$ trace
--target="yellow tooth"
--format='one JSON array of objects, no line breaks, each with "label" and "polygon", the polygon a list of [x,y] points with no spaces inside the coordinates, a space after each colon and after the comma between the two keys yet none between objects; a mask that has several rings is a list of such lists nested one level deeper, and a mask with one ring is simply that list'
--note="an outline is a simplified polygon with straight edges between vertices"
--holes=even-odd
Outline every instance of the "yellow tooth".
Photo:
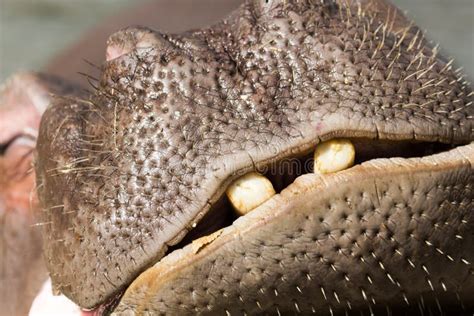
[{"label": "yellow tooth", "polygon": [[334,139],[318,144],[314,154],[314,172],[322,174],[337,172],[349,168],[354,164],[355,154],[355,150],[351,141],[346,139]]},{"label": "yellow tooth", "polygon": [[226,194],[234,208],[239,215],[243,215],[249,212],[272,197],[276,193],[271,182],[264,176],[255,172],[251,172],[234,181],[227,189]]}]

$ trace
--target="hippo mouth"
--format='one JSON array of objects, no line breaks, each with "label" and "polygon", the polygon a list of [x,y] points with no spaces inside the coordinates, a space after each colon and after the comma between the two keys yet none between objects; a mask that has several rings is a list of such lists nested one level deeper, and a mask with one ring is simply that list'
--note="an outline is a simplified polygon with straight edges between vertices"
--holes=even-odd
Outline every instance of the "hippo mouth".
[{"label": "hippo mouth", "polygon": [[[243,266],[251,273],[259,270],[254,259],[265,255],[255,249],[264,246],[270,248],[266,269],[287,268],[284,256],[277,248],[283,248],[281,237],[294,244],[299,241],[306,245],[293,249],[292,259],[304,262],[303,275],[292,291],[303,297],[303,291],[318,291],[323,306],[293,297],[290,309],[283,304],[267,304],[262,297],[248,304],[240,295],[241,309],[230,306],[222,310],[228,314],[257,314],[266,310],[281,315],[289,312],[306,313],[331,313],[386,310],[397,312],[402,304],[405,309],[412,304],[419,310],[419,299],[427,301],[445,299],[441,290],[456,283],[463,284],[469,277],[472,253],[455,253],[437,235],[446,225],[458,225],[451,232],[453,240],[457,240],[456,250],[465,240],[472,216],[463,210],[468,208],[474,162],[474,144],[456,146],[436,142],[386,141],[363,139],[352,139],[356,152],[355,165],[340,171],[324,175],[313,173],[312,157],[302,153],[291,160],[283,159],[260,170],[274,184],[277,194],[239,218],[227,197],[222,193],[205,216],[184,237],[177,245],[171,246],[163,257],[139,274],[132,282],[106,302],[86,314],[100,315],[133,313],[138,315],[168,310],[170,306],[185,306],[180,312],[201,314],[215,311],[213,304],[219,305],[215,300],[226,300],[234,289],[219,285],[207,303],[203,292],[209,291],[219,275],[223,283],[223,272],[215,273],[209,266],[225,265],[232,270],[237,258],[255,262]],[[447,276],[432,276],[430,272],[439,270],[408,249],[415,244],[422,244],[430,254],[465,271],[460,279],[447,281]],[[310,260],[316,261],[349,284],[358,284],[358,294],[346,293],[320,280],[317,287],[307,286],[314,277]],[[419,287],[420,280],[401,275],[393,268],[399,264],[410,267],[409,275],[420,269],[425,271],[420,292],[409,290],[403,282],[408,279]],[[299,216],[301,221],[296,231],[265,229],[283,218],[288,220],[294,216]],[[354,263],[378,270],[352,275],[347,263],[339,265],[334,256],[351,257]],[[291,290],[285,293],[283,274],[278,274],[282,280],[260,285],[273,296],[291,295]],[[372,290],[373,279],[381,279],[380,274],[390,290],[380,296]],[[463,297],[458,297],[455,303],[452,298],[445,300],[446,306],[438,306],[440,313],[465,302]],[[440,194],[436,201],[418,201],[429,194]],[[249,240],[251,246],[247,248],[235,246]],[[452,197],[456,189],[459,200],[443,200]],[[449,214],[454,208],[461,213],[454,216]],[[306,204],[320,207],[309,211]],[[435,226],[426,228],[424,220]],[[337,236],[348,240],[336,242]],[[445,210],[445,204],[451,204],[451,208]],[[358,283],[352,279],[366,279]],[[445,178],[456,178],[453,182]],[[203,276],[195,275],[198,270]]]},{"label": "hippo mouth", "polygon": [[[259,235],[258,231],[281,217],[304,216],[303,225],[288,238],[304,239],[303,230],[313,236],[306,236],[306,241],[318,245],[313,253],[304,247],[293,254],[302,261],[315,259],[335,273],[341,269],[329,252],[352,257],[368,266],[370,259],[382,265],[379,272],[364,273],[365,283],[372,285],[378,273],[384,274],[389,288],[397,285],[398,289],[380,299],[368,286],[362,286],[358,298],[326,288],[322,280],[317,287],[326,302],[323,307],[294,300],[293,311],[341,312],[340,304],[346,311],[366,309],[373,311],[381,308],[371,301],[387,300],[392,312],[397,311],[397,301],[408,306],[420,297],[430,301],[430,295],[440,300],[439,286],[446,292],[445,287],[468,280],[471,253],[455,252],[465,242],[472,216],[464,211],[469,209],[474,158],[474,144],[456,146],[436,142],[388,141],[361,139],[351,139],[356,151],[355,166],[326,175],[313,174],[312,155],[303,153],[290,159],[282,159],[259,170],[274,183],[277,194],[245,215],[238,217],[224,194],[219,197],[207,213],[184,237],[181,241],[167,250],[165,256],[155,262],[121,290],[99,306],[84,314],[103,315],[132,311],[138,315],[146,311],[156,313],[165,305],[172,306],[173,302],[164,303],[163,297],[173,294],[183,281],[197,278],[190,270],[203,268],[211,262],[216,265],[220,258],[232,257],[227,248],[248,239],[271,248],[278,244],[268,233]],[[414,243],[421,243],[432,254],[464,271],[462,278],[448,280],[439,274],[434,282],[427,271],[422,293],[411,293],[399,283],[403,279],[393,268],[394,263],[387,262],[385,256],[395,256],[412,270],[421,269],[437,270],[407,249]],[[186,299],[185,294],[194,296],[203,294],[189,294],[208,288],[195,285],[212,281],[212,269],[207,269],[206,276],[192,283],[191,287],[173,299],[177,305]],[[272,309],[276,314],[290,312],[276,303],[270,308],[262,301],[255,300],[253,307],[243,309],[248,315]],[[459,226],[450,232],[453,240],[457,240],[456,248],[448,248],[435,232],[448,225]],[[211,302],[197,301],[194,305],[187,306],[186,312],[207,313]],[[301,201],[309,196],[312,204],[321,206],[309,212],[303,207],[304,214],[298,214]],[[420,204],[417,195],[424,196],[439,193],[438,200]],[[352,243],[351,249],[330,240],[343,236]],[[275,251],[270,258],[270,264],[286,267]],[[273,282],[272,295],[288,295]],[[364,255],[364,243],[369,242],[379,245]],[[313,280],[311,266],[305,266],[305,281]],[[433,224],[433,231],[423,231],[424,219]],[[303,283],[295,288],[298,292],[314,290]],[[254,249],[250,248],[235,255],[245,259]],[[379,204],[363,203],[363,199],[374,199],[374,193]],[[318,246],[332,243],[326,254]],[[353,278],[350,272],[342,273],[346,282]],[[452,207],[445,210],[440,206],[447,201]],[[449,215],[454,209],[461,213],[455,216]],[[220,289],[222,300],[227,297],[224,290]],[[230,182],[243,173],[237,171]],[[371,223],[354,228],[355,223]],[[458,200],[443,200],[458,195]],[[272,233],[288,234],[283,229]],[[259,269],[251,264],[245,269]],[[435,205],[441,208],[424,210]],[[464,303],[460,297],[455,305]],[[316,226],[308,229],[312,220]],[[344,199],[338,196],[344,191]],[[371,183],[369,189],[364,182]],[[445,178],[454,178],[454,182]],[[387,246],[391,252],[387,255]],[[407,208],[412,203],[413,209]]]},{"label": "hippo mouth", "polygon": [[[342,1],[261,1],[249,1],[223,21],[212,27],[179,35],[162,34],[142,27],[125,29],[111,36],[100,81],[90,99],[57,97],[42,117],[37,146],[36,174],[42,215],[46,262],[54,287],[85,309],[122,314],[178,314],[339,313],[364,310],[459,307],[465,308],[474,287],[471,276],[472,248],[472,144],[473,95],[470,85],[451,66],[396,9]],[[356,159],[331,172],[312,172],[321,166],[315,158],[321,147],[335,141],[352,144]],[[234,196],[236,183],[252,174],[249,197]],[[233,209],[249,213],[238,218]],[[311,167],[313,152],[316,163]]]}]

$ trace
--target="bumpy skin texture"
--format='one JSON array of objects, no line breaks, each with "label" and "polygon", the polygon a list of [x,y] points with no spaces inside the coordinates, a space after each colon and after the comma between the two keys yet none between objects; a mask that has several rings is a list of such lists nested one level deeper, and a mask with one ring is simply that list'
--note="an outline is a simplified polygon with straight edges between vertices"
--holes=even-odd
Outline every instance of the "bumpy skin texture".
[{"label": "bumpy skin texture", "polygon": [[401,311],[418,314],[422,311],[432,314],[474,307],[472,300],[474,285],[471,263],[474,259],[472,245],[474,241],[473,224],[474,144],[442,154],[421,159],[387,159],[368,162],[337,174],[321,176],[310,173],[299,178],[278,196],[224,230],[216,240],[196,251],[197,242],[167,257],[138,277],[127,290],[120,304],[115,310],[116,315],[132,312],[137,315],[191,315],[200,314],[223,315],[253,315],[265,312],[276,315],[311,314],[325,315],[351,313],[360,315],[360,311],[371,311],[385,315],[389,311],[396,314]]},{"label": "bumpy skin texture", "polygon": [[177,243],[205,213],[233,178],[236,171],[243,172],[281,158],[305,152],[321,140],[338,136],[406,140],[436,141],[454,144],[472,141],[473,96],[471,87],[452,68],[452,62],[438,58],[436,49],[431,49],[417,28],[410,25],[393,7],[379,1],[262,1],[249,1],[224,21],[210,28],[175,36],[161,34],[144,28],[130,28],[113,35],[108,43],[114,58],[105,64],[99,88],[91,100],[60,99],[45,113],[39,134],[37,170],[38,190],[44,213],[45,254],[54,286],[83,307],[95,307],[120,291],[145,269],[162,257],[168,245]]}]

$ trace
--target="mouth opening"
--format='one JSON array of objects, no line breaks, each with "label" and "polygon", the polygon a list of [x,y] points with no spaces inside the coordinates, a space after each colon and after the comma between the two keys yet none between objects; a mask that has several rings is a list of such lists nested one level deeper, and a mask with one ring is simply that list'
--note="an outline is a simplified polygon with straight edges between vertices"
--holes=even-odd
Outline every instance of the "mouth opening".
[{"label": "mouth opening", "polygon": [[[437,142],[405,141],[377,140],[362,138],[354,138],[350,140],[354,146],[355,152],[354,166],[370,160],[381,158],[420,158],[451,150],[458,146]],[[166,256],[172,252],[183,247],[202,237],[208,236],[232,224],[239,216],[228,198],[224,192],[220,197],[211,207],[204,217],[199,221],[195,227],[190,230],[180,242],[169,247],[165,255]],[[296,178],[304,174],[313,173],[314,169],[313,151],[309,152],[303,152],[295,156],[282,159],[265,166],[261,169],[256,170],[268,179],[272,183],[277,194],[294,182]],[[116,295],[105,304],[101,305],[98,309],[90,312],[84,312],[83,315],[107,315],[111,313],[117,305],[125,291],[125,290]],[[234,178],[238,178],[244,175],[235,173]]]},{"label": "mouth opening", "polygon": [[[350,139],[355,149],[355,157],[354,166],[370,160],[381,158],[411,158],[427,156],[450,150],[457,146],[435,142],[405,141],[394,141],[366,139],[362,138],[360,139]],[[213,204],[208,212],[198,223],[194,228],[190,230],[182,240],[177,244],[168,248],[166,255],[177,249],[182,248],[197,239],[214,233],[221,229],[231,225],[239,217],[225,193]],[[276,193],[280,193],[284,189],[290,185],[297,178],[301,175],[314,172],[313,159],[313,152],[305,152],[293,157],[288,157],[270,164],[256,171],[264,175],[273,185]],[[244,174],[237,174],[236,177],[242,176]]]}]

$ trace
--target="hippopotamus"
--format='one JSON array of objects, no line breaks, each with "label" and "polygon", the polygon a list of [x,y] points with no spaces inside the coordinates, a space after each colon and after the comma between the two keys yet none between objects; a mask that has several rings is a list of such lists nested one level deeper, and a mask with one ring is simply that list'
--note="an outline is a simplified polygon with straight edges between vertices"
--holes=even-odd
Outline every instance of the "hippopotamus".
[{"label": "hippopotamus", "polygon": [[[47,76],[27,76],[6,86],[2,95],[27,101],[13,110],[29,113],[10,120],[0,134],[5,170],[18,169],[23,181],[6,176],[7,192],[19,193],[15,205],[24,200],[33,176],[24,166],[34,157],[36,199],[30,203],[38,210],[35,234],[41,234],[44,262],[55,293],[62,293],[89,315],[197,315],[313,314],[325,315],[366,314],[471,314],[474,310],[473,247],[474,103],[474,91],[452,59],[445,59],[417,26],[386,0],[247,0],[215,24],[179,33],[160,32],[144,25],[127,27],[109,35],[98,77],[88,76],[91,88],[86,92],[63,79]],[[25,133],[39,123],[39,133]]]}]

